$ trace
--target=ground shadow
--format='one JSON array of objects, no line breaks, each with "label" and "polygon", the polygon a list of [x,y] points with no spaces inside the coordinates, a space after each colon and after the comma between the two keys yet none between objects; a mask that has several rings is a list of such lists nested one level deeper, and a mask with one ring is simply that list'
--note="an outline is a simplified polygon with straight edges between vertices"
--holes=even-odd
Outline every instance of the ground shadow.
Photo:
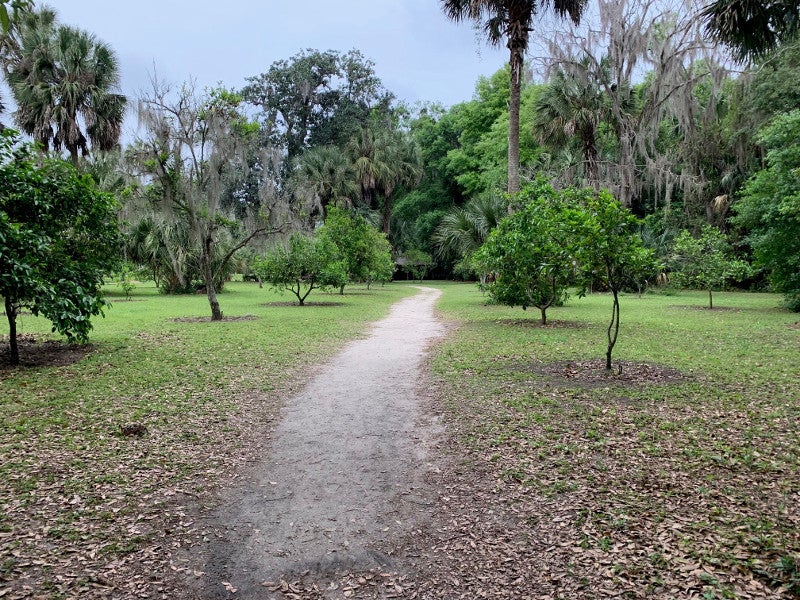
[{"label": "ground shadow", "polygon": [[72,344],[57,340],[48,340],[38,341],[32,334],[18,335],[17,341],[20,360],[20,365],[10,365],[9,344],[4,338],[0,343],[0,371],[14,369],[20,367],[55,367],[75,364],[90,354],[93,350],[93,346],[89,344]]},{"label": "ground shadow", "polygon": [[[709,312],[741,312],[744,310],[751,310],[749,309],[740,307],[722,306],[716,306],[709,308],[707,304],[705,305],[670,305],[669,308],[672,308],[684,310],[695,310]],[[761,309],[753,309],[756,310],[763,310]]]}]

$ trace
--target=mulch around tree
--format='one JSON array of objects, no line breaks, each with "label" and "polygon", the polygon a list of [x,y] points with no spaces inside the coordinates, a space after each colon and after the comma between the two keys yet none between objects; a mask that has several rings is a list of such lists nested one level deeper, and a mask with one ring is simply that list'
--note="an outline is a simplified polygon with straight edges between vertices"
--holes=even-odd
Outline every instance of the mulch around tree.
[{"label": "mulch around tree", "polygon": [[721,312],[725,311],[734,312],[742,312],[743,309],[738,307],[722,306],[714,306],[713,308],[709,308],[707,304],[702,305],[671,305],[671,308],[686,310],[698,310],[710,312]]},{"label": "mulch around tree", "polygon": [[544,365],[533,370],[551,377],[589,386],[608,385],[635,386],[662,383],[673,383],[685,380],[687,376],[675,369],[667,366],[650,363],[641,363],[626,361],[612,361],[612,370],[607,372],[604,360],[583,360],[581,361],[561,361]]},{"label": "mulch around tree", "polygon": [[[172,322],[185,323],[200,323],[213,322],[211,317],[180,317],[171,319]],[[228,322],[249,321],[258,320],[259,317],[252,315],[244,315],[240,316],[223,316],[221,322]]]},{"label": "mulch around tree", "polygon": [[582,329],[586,327],[586,324],[581,322],[549,319],[544,326],[539,318],[532,318],[530,319],[501,319],[493,321],[497,324],[512,326],[527,327],[545,329]]},{"label": "mulch around tree", "polygon": [[317,302],[305,302],[302,306],[297,302],[293,302],[275,302],[265,303],[261,306],[270,307],[335,307],[345,305],[341,302],[327,302],[323,301]]},{"label": "mulch around tree", "polygon": [[35,336],[28,334],[20,334],[17,339],[20,358],[20,365],[11,365],[9,361],[9,343],[5,338],[0,343],[0,370],[7,370],[22,367],[54,367],[70,365],[78,362],[90,354],[94,347],[90,344],[71,344],[57,340],[38,340]]}]

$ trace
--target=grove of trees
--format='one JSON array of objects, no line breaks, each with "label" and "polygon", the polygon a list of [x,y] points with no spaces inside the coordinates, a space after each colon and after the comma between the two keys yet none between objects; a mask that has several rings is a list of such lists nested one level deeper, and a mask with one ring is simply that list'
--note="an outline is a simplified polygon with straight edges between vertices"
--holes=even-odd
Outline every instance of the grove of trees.
[{"label": "grove of trees", "polygon": [[[96,240],[105,256],[66,278],[88,295],[74,304],[77,317],[57,330],[85,338],[84,320],[100,311],[99,283],[114,267],[154,278],[165,294],[205,292],[213,321],[223,318],[218,293],[234,273],[253,270],[277,286],[292,280],[344,289],[351,281],[370,283],[391,278],[397,263],[416,276],[495,278],[488,290],[498,301],[539,308],[543,322],[548,308],[562,301],[568,285],[611,291],[615,315],[609,328],[609,364],[618,326],[620,290],[641,288],[657,259],[677,282],[710,290],[733,284],[782,292],[793,309],[800,310],[798,195],[800,77],[797,3],[724,0],[690,7],[670,0],[577,1],[441,0],[442,19],[472,22],[486,41],[509,47],[509,65],[476,83],[473,98],[448,107],[427,102],[408,107],[384,86],[374,64],[362,52],[308,49],[266,65],[239,90],[223,85],[199,91],[190,77],[182,84],[154,79],[150,90],[133,99],[120,94],[120,64],[112,48],[89,31],[60,22],[56,10],[25,0],[0,3],[0,63],[16,109],[1,117],[36,145],[6,141],[1,166],[36,196],[36,181],[48,173],[68,183],[63,192],[83,195],[72,204],[115,213],[70,225],[68,213],[56,219],[69,235],[84,226],[97,228]],[[22,305],[48,315],[45,288],[26,261],[36,243],[55,244],[57,229],[20,237],[36,220],[11,182],[0,191],[0,221],[4,226],[3,293],[9,317]],[[120,142],[126,108],[138,107],[139,136],[122,146]],[[37,208],[43,215],[62,210],[58,193]],[[278,276],[278,262],[295,266]],[[581,230],[582,244],[567,243]]]}]

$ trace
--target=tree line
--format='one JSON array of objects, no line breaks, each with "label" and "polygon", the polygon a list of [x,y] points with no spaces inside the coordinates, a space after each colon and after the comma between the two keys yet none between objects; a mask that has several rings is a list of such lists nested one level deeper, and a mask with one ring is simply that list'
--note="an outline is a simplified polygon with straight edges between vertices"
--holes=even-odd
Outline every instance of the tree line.
[{"label": "tree line", "polygon": [[[432,267],[437,275],[487,278],[493,232],[524,226],[528,266],[562,234],[550,208],[527,208],[525,201],[546,180],[553,191],[592,190],[591,198],[611,198],[637,218],[636,236],[668,272],[684,273],[681,283],[712,288],[731,281],[783,291],[792,308],[800,309],[798,186],[800,124],[797,86],[797,3],[782,1],[721,0],[689,12],[666,0],[520,2],[508,0],[441,0],[444,17],[477,23],[490,43],[507,45],[510,63],[491,77],[479,79],[472,99],[447,108],[435,104],[405,105],[383,86],[372,62],[358,51],[304,50],[250,77],[242,88],[197,89],[193,82],[163,82],[154,76],[150,90],[131,100],[119,93],[119,66],[112,48],[91,33],[59,22],[55,11],[24,0],[0,2],[0,62],[16,106],[12,124],[34,144],[8,131],[1,161],[10,183],[0,191],[1,290],[9,320],[25,305],[53,318],[44,297],[69,299],[62,322],[86,322],[101,311],[100,282],[104,273],[137,269],[153,278],[165,293],[206,292],[213,320],[223,318],[217,294],[234,272],[247,272],[295,292],[300,302],[313,287],[386,280],[397,263],[418,272]],[[36,273],[37,257],[77,226],[99,227],[96,242],[106,244],[95,273],[78,286],[46,270]],[[25,207],[20,195],[35,192],[37,178],[47,170],[68,189],[80,189],[101,211],[89,218],[67,211],[60,200]],[[726,257],[754,265],[730,270],[725,277],[688,275],[690,245],[713,243]],[[126,108],[136,103],[141,134],[123,148],[119,144]],[[58,326],[58,330],[84,340],[88,327]],[[531,38],[546,40],[544,56],[531,56]],[[77,257],[88,232],[63,256]],[[58,169],[35,157],[66,158]],[[348,253],[358,245],[369,247],[358,260]],[[495,278],[493,290],[501,297],[502,280]],[[359,243],[344,239],[357,230]],[[557,273],[549,262],[549,283]]]}]

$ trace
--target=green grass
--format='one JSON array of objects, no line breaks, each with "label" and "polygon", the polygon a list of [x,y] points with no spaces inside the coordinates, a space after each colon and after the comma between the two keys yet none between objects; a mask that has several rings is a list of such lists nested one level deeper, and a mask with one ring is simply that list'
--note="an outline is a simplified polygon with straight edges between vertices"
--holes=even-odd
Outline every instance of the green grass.
[{"label": "green grass", "polygon": [[[778,308],[780,297],[767,294],[715,293],[715,310],[707,311],[707,294],[688,292],[672,295],[628,295],[621,297],[621,329],[614,360],[664,366],[681,372],[682,379],[636,383],[612,375],[589,382],[558,376],[548,364],[592,360],[602,372],[606,328],[611,309],[611,296],[600,294],[570,299],[566,306],[547,311],[553,327],[538,327],[538,313],[492,305],[471,285],[447,284],[439,306],[442,315],[458,324],[457,332],[439,346],[432,364],[470,455],[468,460],[491,481],[503,482],[497,493],[523,509],[532,502],[539,518],[519,524],[523,535],[542,540],[546,532],[536,528],[559,519],[574,526],[560,534],[562,546],[591,549],[570,558],[580,571],[575,579],[598,577],[597,565],[609,551],[614,557],[613,581],[618,591],[633,590],[666,597],[671,586],[726,598],[734,590],[744,593],[753,575],[758,585],[797,590],[795,565],[800,554],[800,340],[799,315]],[[701,565],[715,574],[700,580]],[[590,517],[577,518],[576,508]]]},{"label": "green grass", "polygon": [[[341,348],[347,341],[365,334],[368,324],[383,317],[392,303],[416,291],[407,285],[348,287],[344,296],[315,292],[309,298],[310,306],[274,306],[292,300],[251,283],[229,283],[219,298],[226,317],[252,316],[250,320],[188,322],[180,319],[210,316],[206,296],[163,296],[152,285],[138,284],[129,302],[113,284],[108,287],[112,306],[94,322],[90,354],[77,363],[56,367],[0,369],[0,507],[0,530],[9,530],[10,535],[0,537],[0,556],[14,556],[28,568],[1,578],[36,587],[60,590],[51,597],[82,593],[52,578],[60,570],[31,567],[44,561],[65,571],[84,570],[95,564],[157,543],[175,517],[167,508],[177,498],[203,498],[249,458],[242,454],[294,390],[313,373],[312,368]],[[51,339],[49,322],[24,314],[18,324],[20,335]],[[149,431],[142,439],[120,436],[120,424],[143,423]],[[8,332],[5,319],[0,324],[0,337]]]},{"label": "green grass", "polygon": [[[592,597],[579,591],[601,589],[668,598],[670,588],[705,597],[734,597],[750,584],[796,598],[800,555],[800,375],[800,316],[777,308],[781,298],[765,294],[717,293],[713,312],[704,309],[708,297],[703,292],[621,297],[621,330],[614,360],[661,365],[681,372],[682,379],[634,384],[613,376],[588,383],[556,376],[548,364],[603,359],[611,299],[601,293],[549,310],[552,327],[538,327],[538,312],[489,305],[474,285],[443,283],[439,313],[455,325],[449,337],[435,347],[431,361],[436,382],[461,439],[459,451],[470,474],[486,484],[499,512],[510,507],[514,534],[523,539],[547,539],[552,523],[559,522],[558,543],[541,556],[531,549],[528,560],[571,565],[563,597]],[[258,437],[277,416],[280,405],[323,361],[385,314],[392,303],[416,291],[409,285],[348,289],[345,295],[313,293],[309,301],[339,304],[307,307],[267,305],[292,300],[251,284],[232,283],[219,298],[226,316],[255,318],[217,323],[176,320],[209,315],[205,296],[162,296],[151,286],[138,284],[129,302],[111,285],[113,307],[95,324],[90,355],[65,367],[0,369],[0,556],[0,585],[32,586],[51,598],[87,596],[80,584],[114,564],[114,582],[134,585],[142,573],[133,568],[168,539],[177,544],[191,532],[188,503],[213,503],[214,492],[265,444]],[[23,315],[19,324],[21,334],[50,339],[48,322]],[[120,424],[143,423],[149,431],[142,439],[119,436]]]}]

